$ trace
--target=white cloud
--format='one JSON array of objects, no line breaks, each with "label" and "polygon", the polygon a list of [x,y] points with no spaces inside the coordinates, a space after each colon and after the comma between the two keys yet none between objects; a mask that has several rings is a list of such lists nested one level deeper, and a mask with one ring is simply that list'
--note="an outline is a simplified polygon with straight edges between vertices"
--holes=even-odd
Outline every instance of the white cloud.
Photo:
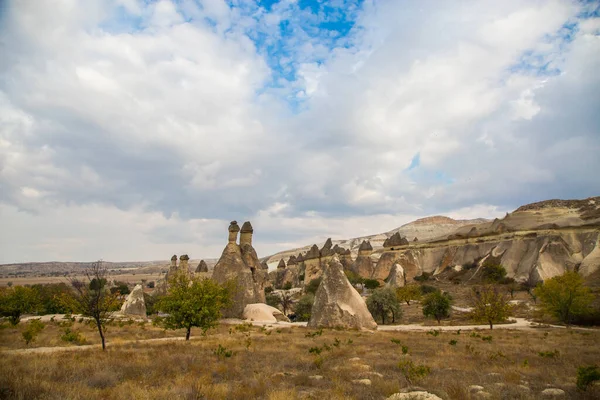
[{"label": "white cloud", "polygon": [[[247,1],[173,1],[93,0],[86,2],[10,2],[0,27],[0,35],[8,39],[0,54],[0,207],[5,221],[19,233],[0,238],[0,253],[5,261],[31,259],[150,259],[197,249],[203,257],[218,256],[224,240],[223,228],[230,219],[251,219],[262,239],[255,241],[261,255],[295,244],[387,231],[417,217],[444,213],[459,217],[491,216],[535,199],[598,195],[599,141],[600,40],[598,18],[578,19],[582,6],[568,1],[434,2],[365,1],[361,9],[349,12],[357,23],[347,36],[338,41],[315,27],[329,16],[315,16],[292,0],[275,3],[269,11]],[[421,164],[407,170],[417,153]],[[296,80],[286,81],[282,75],[294,74]]]}]

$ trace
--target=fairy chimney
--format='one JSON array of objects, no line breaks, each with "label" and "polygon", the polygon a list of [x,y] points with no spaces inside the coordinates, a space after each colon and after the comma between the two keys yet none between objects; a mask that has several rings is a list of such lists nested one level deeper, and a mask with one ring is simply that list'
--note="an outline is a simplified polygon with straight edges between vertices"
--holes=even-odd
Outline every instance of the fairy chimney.
[{"label": "fairy chimney", "polygon": [[229,235],[229,240],[228,238],[229,243],[236,243],[237,241],[237,236],[240,229],[237,223],[237,221],[231,221],[230,225],[228,229]]},{"label": "fairy chimney", "polygon": [[364,240],[366,241],[363,241],[359,247],[358,253],[359,255],[370,256],[372,253],[373,249],[369,241]]},{"label": "fairy chimney", "polygon": [[252,242],[253,228],[250,222],[246,221],[242,226],[241,230],[240,241],[240,246],[247,244],[251,246],[252,246]]},{"label": "fairy chimney", "polygon": [[171,268],[173,269],[177,267],[177,255],[173,255],[171,258]]},{"label": "fairy chimney", "polygon": [[208,272],[208,267],[205,261],[203,260],[201,260],[198,265],[195,272],[198,273]]},{"label": "fairy chimney", "polygon": [[180,263],[179,268],[185,272],[188,272],[188,266],[189,256],[186,254],[182,255],[179,257]]},{"label": "fairy chimney", "polygon": [[285,269],[286,267],[286,265],[284,259],[282,258],[279,262],[278,267],[277,265],[277,269]]}]

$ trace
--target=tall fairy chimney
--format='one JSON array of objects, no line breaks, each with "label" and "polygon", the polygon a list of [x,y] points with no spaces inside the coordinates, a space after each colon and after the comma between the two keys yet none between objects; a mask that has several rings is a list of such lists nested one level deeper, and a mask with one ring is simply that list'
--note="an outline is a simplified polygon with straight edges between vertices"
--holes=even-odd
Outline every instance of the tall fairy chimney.
[{"label": "tall fairy chimney", "polygon": [[253,228],[250,222],[246,221],[242,226],[241,230],[240,241],[240,245],[248,244],[248,245],[252,246],[252,242]]},{"label": "tall fairy chimney", "polygon": [[231,221],[230,225],[228,229],[229,233],[229,243],[236,243],[237,241],[237,236],[240,229],[237,223],[237,221]]},{"label": "tall fairy chimney", "polygon": [[173,269],[177,267],[177,255],[173,255],[171,258],[171,268]]},{"label": "tall fairy chimney", "polygon": [[180,263],[179,268],[185,272],[188,272],[189,267],[188,266],[189,256],[186,254],[182,255],[181,255],[179,259],[180,259]]}]

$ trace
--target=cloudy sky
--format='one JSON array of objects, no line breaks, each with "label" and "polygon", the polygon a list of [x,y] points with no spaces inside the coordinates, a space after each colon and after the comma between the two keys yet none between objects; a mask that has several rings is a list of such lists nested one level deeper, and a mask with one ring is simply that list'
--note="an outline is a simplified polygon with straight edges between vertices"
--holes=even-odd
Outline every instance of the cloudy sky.
[{"label": "cloudy sky", "polygon": [[219,257],[226,240],[229,220],[251,220],[255,228],[255,243],[259,256],[332,237],[344,238],[387,231],[420,216],[443,214],[457,218],[496,217],[525,203],[552,198],[582,198],[600,194],[600,6],[594,1],[541,1],[251,0],[0,0],[0,263],[35,261],[85,261],[100,258],[112,261],[168,259],[172,253],[188,253],[192,258]]}]

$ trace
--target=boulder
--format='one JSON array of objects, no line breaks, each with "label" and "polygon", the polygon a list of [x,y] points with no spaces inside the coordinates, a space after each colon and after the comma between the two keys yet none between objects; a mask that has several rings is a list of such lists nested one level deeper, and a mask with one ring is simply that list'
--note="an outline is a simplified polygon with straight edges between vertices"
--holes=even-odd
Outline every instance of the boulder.
[{"label": "boulder", "polygon": [[288,318],[279,310],[276,308],[263,303],[257,303],[255,304],[247,304],[244,309],[243,314],[243,319],[248,320],[264,322],[276,322],[281,321],[286,322],[290,322]]},{"label": "boulder", "polygon": [[124,315],[136,316],[146,318],[146,307],[144,298],[144,294],[142,285],[138,284],[134,288],[131,292],[127,297],[121,308],[121,313]]},{"label": "boulder", "polygon": [[310,319],[308,323],[308,327],[315,328],[321,327],[332,328],[340,327],[354,329],[376,329],[377,325],[367,308],[365,301],[350,283],[343,271],[343,267],[336,254],[325,269],[322,277],[322,281],[316,293]]},{"label": "boulder", "polygon": [[198,265],[195,272],[198,273],[208,272],[208,267],[205,261],[203,260],[201,260]]}]

